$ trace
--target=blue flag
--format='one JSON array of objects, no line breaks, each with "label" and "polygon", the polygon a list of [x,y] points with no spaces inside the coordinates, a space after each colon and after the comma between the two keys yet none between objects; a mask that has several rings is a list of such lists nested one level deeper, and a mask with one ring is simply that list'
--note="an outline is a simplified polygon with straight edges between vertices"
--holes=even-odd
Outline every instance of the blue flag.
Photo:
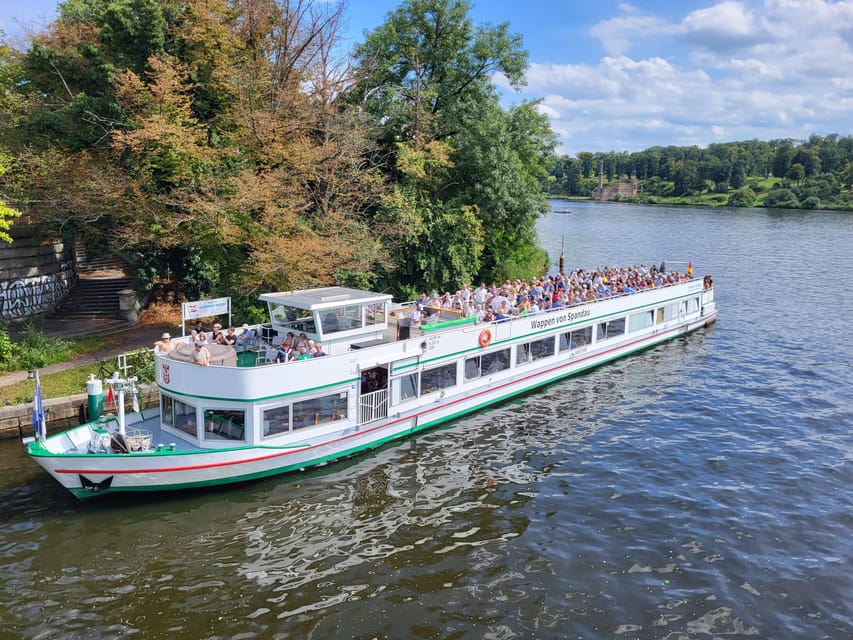
[{"label": "blue flag", "polygon": [[38,372],[36,372],[36,384],[33,402],[33,408],[32,421],[35,437],[40,441],[44,441],[46,434],[46,427],[42,391]]}]

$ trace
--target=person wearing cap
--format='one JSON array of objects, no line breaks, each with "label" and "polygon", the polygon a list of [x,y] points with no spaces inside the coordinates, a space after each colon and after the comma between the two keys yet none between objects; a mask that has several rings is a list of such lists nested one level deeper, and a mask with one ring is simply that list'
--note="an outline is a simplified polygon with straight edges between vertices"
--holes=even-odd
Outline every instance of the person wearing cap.
[{"label": "person wearing cap", "polygon": [[237,346],[249,346],[253,344],[255,336],[254,332],[248,324],[243,324],[241,333],[238,335],[236,343]]},{"label": "person wearing cap", "polygon": [[194,344],[192,356],[192,360],[194,364],[202,366],[208,366],[210,363],[210,354],[204,342],[197,340]]},{"label": "person wearing cap", "polygon": [[161,336],[161,339],[155,342],[154,345],[160,352],[164,353],[168,353],[175,349],[179,347],[178,343],[171,341],[171,335],[165,331]]}]

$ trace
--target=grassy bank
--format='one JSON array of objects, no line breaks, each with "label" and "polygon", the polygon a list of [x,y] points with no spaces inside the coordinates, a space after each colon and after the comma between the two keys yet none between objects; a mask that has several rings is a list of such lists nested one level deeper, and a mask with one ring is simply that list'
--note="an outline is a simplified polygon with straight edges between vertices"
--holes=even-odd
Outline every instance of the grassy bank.
[{"label": "grassy bank", "polygon": [[[100,367],[100,363],[96,362],[60,372],[41,374],[39,376],[42,387],[43,397],[47,399],[70,396],[86,392],[86,383],[90,374],[98,374]],[[24,381],[0,387],[0,406],[10,406],[28,403],[32,402],[35,387],[33,379]]]}]

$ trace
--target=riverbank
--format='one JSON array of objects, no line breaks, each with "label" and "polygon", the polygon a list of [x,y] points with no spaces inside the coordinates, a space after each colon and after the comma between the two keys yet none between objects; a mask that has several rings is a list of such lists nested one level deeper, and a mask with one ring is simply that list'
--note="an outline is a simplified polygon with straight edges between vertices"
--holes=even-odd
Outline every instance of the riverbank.
[{"label": "riverbank", "polygon": [[[42,378],[51,374],[68,371],[101,362],[114,360],[121,354],[143,348],[150,348],[164,331],[174,332],[173,327],[150,325],[137,325],[128,330],[112,336],[111,345],[93,352],[39,369],[39,373]],[[58,397],[50,397],[45,393],[44,403],[48,432],[71,427],[86,421],[87,417],[88,398],[83,378],[80,387],[80,394]],[[32,401],[0,407],[0,439],[17,438],[22,434],[30,435],[32,431]],[[28,382],[29,371],[16,371],[0,376],[0,388]],[[156,387],[152,390],[144,390],[141,399],[142,406],[152,406],[156,401]]]}]

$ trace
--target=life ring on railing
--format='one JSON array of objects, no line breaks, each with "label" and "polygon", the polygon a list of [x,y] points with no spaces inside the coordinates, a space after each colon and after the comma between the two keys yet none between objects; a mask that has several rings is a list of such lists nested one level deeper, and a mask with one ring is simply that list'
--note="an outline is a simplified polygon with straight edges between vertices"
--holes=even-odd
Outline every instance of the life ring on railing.
[{"label": "life ring on railing", "polygon": [[490,329],[484,329],[479,335],[478,341],[480,346],[484,348],[490,344],[492,339],[492,334]]}]

